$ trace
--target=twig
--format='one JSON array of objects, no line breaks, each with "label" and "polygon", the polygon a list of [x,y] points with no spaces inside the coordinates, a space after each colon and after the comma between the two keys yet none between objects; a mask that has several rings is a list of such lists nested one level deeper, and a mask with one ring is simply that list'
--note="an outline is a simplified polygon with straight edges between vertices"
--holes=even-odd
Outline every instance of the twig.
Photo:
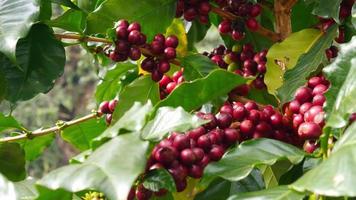
[{"label": "twig", "polygon": [[[256,32],[263,36],[264,36],[274,42],[280,41],[281,39],[280,35],[272,31],[265,28],[260,25],[258,30]],[[242,17],[237,16],[232,13],[225,11],[217,7],[215,7],[213,6],[211,10],[213,12],[222,17],[227,19],[232,20],[240,19]]]},{"label": "twig", "polygon": [[93,37],[89,36],[82,36],[78,34],[67,34],[55,33],[55,36],[59,39],[71,39],[78,40],[86,42],[100,42],[109,44],[113,43],[112,41],[104,38]]},{"label": "twig", "polygon": [[65,122],[61,122],[56,125],[56,126],[49,128],[41,130],[36,130],[32,132],[30,132],[30,131],[20,135],[10,137],[0,138],[0,143],[8,142],[12,142],[25,139],[31,139],[37,137],[46,135],[63,130],[68,127],[78,124],[100,116],[101,115],[97,112],[90,114],[85,116],[71,121]]},{"label": "twig", "polygon": [[298,0],[275,0],[274,7],[275,16],[276,22],[276,30],[279,34],[280,33],[281,38],[284,39],[288,37],[292,32],[291,17],[291,9],[297,1]]},{"label": "twig", "polygon": [[284,8],[289,10],[290,9],[296,4],[298,0],[286,0],[282,1],[282,4]]}]

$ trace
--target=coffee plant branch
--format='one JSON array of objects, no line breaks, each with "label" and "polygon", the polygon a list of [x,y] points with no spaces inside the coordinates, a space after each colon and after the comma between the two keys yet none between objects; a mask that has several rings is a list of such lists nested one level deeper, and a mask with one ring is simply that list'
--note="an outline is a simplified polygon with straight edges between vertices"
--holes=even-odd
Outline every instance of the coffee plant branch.
[{"label": "coffee plant branch", "polygon": [[65,129],[65,128],[90,120],[101,116],[101,113],[95,112],[80,118],[65,122],[61,121],[57,122],[56,126],[51,127],[46,129],[41,129],[33,131],[24,131],[24,134],[19,135],[10,137],[0,138],[0,143],[11,142],[17,141],[25,139],[32,139],[36,137],[47,135],[49,134],[58,132]]}]

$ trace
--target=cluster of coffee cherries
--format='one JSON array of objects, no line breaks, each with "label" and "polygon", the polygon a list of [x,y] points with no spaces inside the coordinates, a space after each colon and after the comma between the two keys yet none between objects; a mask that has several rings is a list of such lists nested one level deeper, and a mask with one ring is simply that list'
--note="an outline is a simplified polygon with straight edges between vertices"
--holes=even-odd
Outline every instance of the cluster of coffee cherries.
[{"label": "cluster of coffee cherries", "polygon": [[151,53],[146,55],[145,54],[146,58],[141,62],[141,68],[145,71],[151,73],[152,80],[157,82],[161,80],[164,74],[170,70],[170,61],[176,58],[176,49],[178,46],[179,42],[177,37],[173,35],[166,37],[162,34],[156,34],[151,44],[146,45],[146,49]]},{"label": "cluster of coffee cherries", "polygon": [[334,58],[337,57],[338,53],[338,48],[336,46],[332,45],[331,47],[325,50],[325,55],[326,53],[327,58],[329,61]]},{"label": "cluster of coffee cherries", "polygon": [[185,20],[190,21],[192,21],[199,18],[199,22],[203,24],[207,24],[209,21],[209,16],[208,16],[211,9],[211,4],[210,6],[209,0],[178,0],[177,4],[176,13],[176,18],[181,17],[183,16]]},{"label": "cluster of coffee cherries", "polygon": [[107,125],[110,125],[112,120],[112,115],[117,105],[118,101],[119,100],[114,99],[109,101],[103,101],[99,106],[99,110],[97,111],[101,114],[100,115],[106,114],[106,117],[105,117]]},{"label": "cluster of coffee cherries", "polygon": [[99,192],[89,192],[87,193],[80,199],[85,200],[106,200],[105,195],[103,193]]},{"label": "cluster of coffee cherries", "polygon": [[163,75],[162,79],[159,81],[160,93],[160,99],[164,99],[165,98],[179,85],[183,82],[184,82],[183,71],[183,67],[181,70],[174,72],[174,73],[171,78],[167,75]]},{"label": "cluster of coffee cherries", "polygon": [[285,113],[292,121],[293,130],[295,131],[302,140],[306,140],[304,148],[307,152],[312,153],[317,147],[317,140],[322,133],[322,129],[324,125],[324,115],[323,106],[326,99],[324,93],[329,89],[329,82],[321,75],[312,77],[308,80],[307,85],[300,88],[295,92],[294,100],[285,105]]},{"label": "cluster of coffee cherries", "polygon": [[146,36],[141,32],[141,27],[139,23],[135,22],[129,24],[129,22],[125,20],[121,20],[117,22],[115,32],[116,30],[116,38],[114,47],[107,48],[105,53],[109,58],[115,62],[119,62],[127,60],[129,58],[134,61],[138,60],[141,56],[141,52],[140,47],[146,43]]},{"label": "cluster of coffee cherries", "polygon": [[219,24],[218,29],[221,34],[230,34],[233,40],[242,40],[245,35],[245,27],[252,31],[257,31],[259,28],[259,24],[255,17],[260,16],[262,9],[259,4],[253,4],[247,1],[235,0],[216,0],[222,10],[226,12],[229,12],[239,17],[234,20],[229,19],[225,19]]},{"label": "cluster of coffee cherries", "polygon": [[[241,47],[240,45],[236,45],[231,49],[227,49],[225,46],[221,45],[213,50],[211,53],[204,52],[203,55],[207,56],[215,63],[220,67],[236,73],[245,77],[256,76],[256,79],[252,83],[253,86],[258,89],[262,89],[266,88],[264,81],[264,74],[266,73],[267,49],[260,52],[255,52],[251,44],[245,44]],[[246,90],[248,91],[247,85],[241,85],[237,89],[245,92],[238,92],[236,93],[242,96],[245,96]]]}]

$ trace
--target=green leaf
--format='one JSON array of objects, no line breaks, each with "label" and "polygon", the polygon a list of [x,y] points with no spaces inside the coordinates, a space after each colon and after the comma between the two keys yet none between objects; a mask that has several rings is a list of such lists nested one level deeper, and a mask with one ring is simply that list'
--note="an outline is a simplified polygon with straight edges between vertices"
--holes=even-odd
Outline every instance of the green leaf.
[{"label": "green leaf", "polygon": [[297,148],[293,146],[276,140],[266,139],[259,139],[244,142],[236,148],[224,155],[224,157],[218,162],[209,164],[205,170],[205,178],[210,179],[218,176],[231,181],[237,181],[242,179],[246,177],[255,167],[265,165],[271,165],[275,164],[278,160],[289,160],[292,164],[296,164],[303,160],[304,152]]},{"label": "green leaf", "polygon": [[188,44],[188,50],[193,50],[194,48],[195,43],[199,42],[204,39],[211,25],[209,24],[206,25],[201,23],[197,20],[194,20],[187,34]]},{"label": "green leaf", "polygon": [[86,15],[83,11],[71,9],[68,10],[60,16],[52,20],[48,21],[46,21],[46,24],[52,27],[55,27],[63,29],[67,31],[79,32],[80,33],[84,31],[85,25]]},{"label": "green leaf", "polygon": [[314,15],[312,13],[313,8],[314,8],[313,4],[308,4],[304,1],[297,1],[295,5],[293,6],[291,14],[291,20],[293,33],[313,26],[319,22],[318,18]]},{"label": "green leaf", "polygon": [[161,189],[166,189],[171,192],[175,192],[176,190],[175,182],[174,181],[173,177],[169,174],[167,170],[163,169],[156,169],[152,171],[150,171],[148,172],[146,176],[145,174],[145,179],[143,183],[144,187],[152,191],[158,192]]},{"label": "green leaf", "polygon": [[199,54],[190,54],[180,59],[181,62],[184,69],[183,75],[186,81],[192,81],[198,78],[202,78],[206,76],[212,71],[219,68],[216,64],[212,62],[209,58],[203,55]]},{"label": "green leaf", "polygon": [[31,28],[30,32],[26,38],[18,41],[16,52],[18,66],[13,65],[4,55],[0,55],[0,70],[3,71],[6,77],[8,87],[6,99],[12,102],[31,99],[31,98],[40,93],[47,93],[54,85],[54,81],[62,75],[65,62],[65,51],[60,41],[56,40],[51,29],[49,29],[46,25],[40,24],[36,24]]},{"label": "green leaf", "polygon": [[120,19],[126,19],[130,21],[137,21],[141,24],[142,28],[142,32],[146,34],[149,41],[153,38],[155,34],[160,33],[165,33],[166,29],[171,23],[174,18],[175,14],[175,0],[152,0],[149,2],[145,1],[127,0],[107,0],[102,3],[100,7],[93,12],[88,15],[87,25],[86,30],[88,34],[97,33],[105,33],[107,29],[113,27],[114,23]]},{"label": "green leaf", "polygon": [[15,187],[16,195],[17,193],[17,198],[22,200],[23,199],[35,199],[38,195],[38,193],[35,187],[35,182],[36,180],[32,178],[26,178],[28,179],[18,182],[16,182],[14,183]]},{"label": "green leaf", "polygon": [[104,118],[99,118],[101,119],[93,119],[71,126],[66,128],[61,132],[61,136],[64,140],[68,142],[81,151],[89,149],[91,146],[91,141],[98,136],[104,132],[106,128],[106,124]]},{"label": "green leaf", "polygon": [[94,143],[96,143],[92,146],[97,146],[104,140],[110,138],[116,137],[120,132],[123,129],[127,131],[135,132],[139,132],[144,126],[146,122],[148,114],[152,111],[153,107],[150,101],[149,101],[144,105],[139,102],[135,102],[133,106],[112,126],[107,129],[99,136],[94,139]]},{"label": "green leaf", "polygon": [[50,1],[46,0],[38,0],[40,3],[40,13],[38,19],[41,21],[49,20],[52,16],[52,3]]},{"label": "green leaf", "polygon": [[10,200],[17,200],[17,197],[14,184],[6,179],[0,172],[0,195],[3,199]]},{"label": "green leaf", "polygon": [[3,87],[0,87],[0,103],[1,103],[3,99],[4,99],[6,94],[7,88],[8,87],[6,81],[5,76],[1,70],[0,71],[0,85]]},{"label": "green leaf", "polygon": [[70,8],[79,10],[79,8],[70,0],[49,0],[54,3],[56,3],[67,7],[71,7]]},{"label": "green leaf", "polygon": [[156,105],[156,109],[164,106],[177,107],[182,106],[186,111],[190,111],[198,108],[212,99],[225,95],[238,85],[245,83],[245,79],[238,75],[228,72],[225,70],[218,69],[211,72],[210,74],[203,78],[197,79],[191,82],[186,82],[180,85],[165,99]]},{"label": "green leaf", "polygon": [[300,193],[289,189],[288,186],[279,186],[274,188],[253,192],[245,193],[241,193],[230,197],[228,200],[251,200],[255,199],[272,200],[301,200],[304,198],[305,194]]},{"label": "green leaf", "polygon": [[113,122],[115,122],[122,117],[125,112],[130,109],[134,102],[140,102],[144,104],[145,104],[149,99],[154,106],[159,100],[159,87],[157,83],[153,81],[149,75],[147,75],[137,79],[130,84],[125,87],[119,97],[119,105],[115,111],[113,115]]},{"label": "green leaf", "polygon": [[15,60],[15,54],[16,44],[19,39],[25,37],[30,29],[33,23],[36,21],[39,14],[39,7],[36,0],[2,0],[0,8],[0,20],[1,18],[0,25],[0,52],[4,53],[13,63]]},{"label": "green leaf", "polygon": [[356,125],[354,122],[347,130],[345,134],[336,145],[336,149],[332,152],[329,158],[316,167],[309,171],[294,183],[290,186],[294,189],[301,192],[310,191],[321,195],[332,196],[356,196],[355,184],[356,176],[356,152],[354,136],[352,136],[356,131]]},{"label": "green leaf", "polygon": [[40,156],[45,149],[50,145],[55,138],[55,136],[54,134],[50,134],[48,135],[34,138],[30,140],[26,140],[19,142],[24,150],[25,152],[25,159],[29,161],[35,160],[38,156]]},{"label": "green leaf", "polygon": [[134,134],[124,134],[113,139],[101,146],[91,155],[88,158],[83,164],[78,164],[62,167],[48,174],[38,182],[41,185],[50,189],[55,190],[60,188],[72,192],[77,192],[86,189],[96,189],[104,193],[109,199],[126,200],[128,194],[132,185],[136,179],[144,170],[146,163],[146,157],[145,155],[148,148],[148,143],[139,139],[138,134],[132,133]]},{"label": "green leaf", "polygon": [[177,36],[179,42],[177,49],[176,47],[177,57],[183,57],[187,54],[188,48],[188,44],[187,35],[185,31],[185,26],[182,20],[183,19],[175,18],[172,22],[170,26],[168,27],[166,32],[166,36],[173,35]]},{"label": "green leaf", "polygon": [[183,132],[193,128],[195,128],[207,122],[207,121],[201,119],[195,115],[188,114],[182,107],[174,108],[166,107],[162,107],[158,109],[155,118],[148,122],[142,131],[141,136],[143,139],[157,141],[161,140],[166,134],[172,131],[176,131]]},{"label": "green leaf", "polygon": [[38,200],[73,200],[72,195],[73,197],[72,193],[66,191],[62,189],[55,190],[51,190],[47,188],[40,186],[37,185],[36,187],[39,193],[37,198],[35,199]]},{"label": "green leaf", "polygon": [[356,37],[352,37],[354,38],[348,43],[340,46],[339,55],[333,63],[323,69],[323,71],[327,78],[332,84],[326,94],[325,94],[327,101],[325,108],[325,112],[327,113],[327,122],[325,126],[335,128],[341,128],[346,126],[348,122],[350,114],[356,112],[356,98],[356,68],[356,61],[355,57],[356,53]]},{"label": "green leaf", "polygon": [[339,16],[340,2],[341,4],[342,0],[332,0],[334,1],[326,0],[320,0],[318,5],[314,8],[313,13],[314,14],[324,18],[332,18],[337,22],[339,23]]},{"label": "green leaf", "polygon": [[264,165],[260,167],[260,170],[263,175],[264,180],[266,188],[268,188],[275,187],[279,185],[279,181],[282,175],[288,171],[291,167],[292,165],[289,161],[283,160],[279,161],[278,160],[275,164],[270,166]]},{"label": "green leaf", "polygon": [[287,38],[283,42],[274,44],[268,51],[267,56],[267,71],[264,79],[267,86],[270,94],[276,94],[276,89],[283,85],[283,75],[287,69],[292,69],[296,64],[300,56],[304,53],[308,52],[312,45],[318,40],[322,33],[315,29],[305,29],[298,32],[292,34]]},{"label": "green leaf", "polygon": [[278,105],[278,100],[273,95],[269,94],[267,90],[266,89],[262,90],[253,88],[250,88],[249,93],[248,92],[247,98],[255,101],[261,104],[266,105],[270,104],[271,105],[277,107]]},{"label": "green leaf", "polygon": [[326,34],[325,34],[313,45],[309,51],[301,56],[293,69],[289,69],[285,72],[284,77],[284,82],[282,86],[278,90],[278,95],[282,103],[282,105],[292,99],[296,90],[301,86],[303,86],[306,82],[308,77],[317,70],[319,66],[322,62],[326,60],[325,50],[330,47],[334,38],[335,38],[336,34],[337,27],[334,26],[328,30]]},{"label": "green leaf", "polygon": [[17,121],[14,117],[10,116],[5,116],[4,114],[0,113],[0,132],[10,129],[20,129],[20,130],[24,128],[17,122]]},{"label": "green leaf", "polygon": [[25,153],[19,144],[15,143],[2,143],[4,144],[0,144],[0,173],[1,173],[6,176],[9,180],[14,181],[18,181],[22,180],[26,177],[25,164]]},{"label": "green leaf", "polygon": [[121,89],[123,84],[122,84],[121,80],[125,75],[127,71],[135,69],[137,66],[131,63],[127,62],[128,63],[119,63],[112,68],[113,69],[108,70],[104,77],[99,83],[97,87],[95,96],[97,102],[101,102],[107,100],[111,100],[115,98],[118,94]]},{"label": "green leaf", "polygon": [[354,29],[356,29],[356,4],[354,4],[352,8],[351,21]]}]

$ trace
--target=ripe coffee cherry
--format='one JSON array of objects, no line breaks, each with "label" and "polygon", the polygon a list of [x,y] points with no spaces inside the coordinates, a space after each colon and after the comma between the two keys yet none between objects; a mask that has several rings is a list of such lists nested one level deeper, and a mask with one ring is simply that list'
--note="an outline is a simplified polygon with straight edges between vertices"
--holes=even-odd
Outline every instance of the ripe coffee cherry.
[{"label": "ripe coffee cherry", "polygon": [[128,36],[129,33],[128,32],[126,27],[122,27],[118,26],[116,29],[116,33],[117,39],[121,39],[126,40]]},{"label": "ripe coffee cherry", "polygon": [[134,193],[136,192],[135,188],[132,187],[129,192],[128,197],[127,195],[127,200],[134,200],[136,194]]},{"label": "ripe coffee cherry", "polygon": [[226,128],[230,126],[232,122],[232,116],[230,114],[226,113],[219,113],[216,118],[217,119],[217,123],[219,127],[219,128],[223,129]]},{"label": "ripe coffee cherry", "polygon": [[158,82],[162,79],[163,75],[163,73],[162,73],[157,69],[153,70],[153,71],[151,75],[152,80],[156,82]]},{"label": "ripe coffee cherry", "polygon": [[260,119],[261,115],[260,117],[260,111],[253,109],[254,110],[250,110],[247,118],[248,119],[254,122],[255,123],[257,123]]},{"label": "ripe coffee cherry", "polygon": [[228,128],[224,130],[224,142],[230,145],[235,144],[236,142],[241,140],[240,134],[239,133],[237,129]]},{"label": "ripe coffee cherry", "polygon": [[314,120],[316,116],[320,114],[321,112],[323,115],[323,110],[321,106],[312,106],[304,115],[304,120],[307,122],[315,122]]},{"label": "ripe coffee cherry", "polygon": [[252,6],[249,14],[251,17],[258,17],[256,16],[260,15],[262,9],[260,5],[258,4],[256,4]]},{"label": "ripe coffee cherry", "polygon": [[234,40],[238,41],[243,39],[245,37],[245,33],[240,31],[233,30],[231,35],[233,40]]},{"label": "ripe coffee cherry", "polygon": [[187,165],[191,165],[195,163],[197,160],[196,156],[192,150],[193,149],[185,149],[181,151],[180,155],[180,159],[182,162],[183,163]]},{"label": "ripe coffee cherry", "polygon": [[136,30],[137,31],[141,31],[141,27],[139,23],[138,22],[134,22],[130,24],[127,29],[129,32],[135,31]]},{"label": "ripe coffee cherry", "polygon": [[196,17],[198,15],[197,11],[193,8],[190,8],[184,12],[184,19],[188,21],[193,21]]},{"label": "ripe coffee cherry", "polygon": [[113,113],[118,102],[118,100],[114,99],[115,100],[111,100],[108,105],[108,107],[110,111],[110,113]]},{"label": "ripe coffee cherry", "polygon": [[199,8],[198,9],[200,14],[204,15],[208,15],[211,9],[210,3],[208,2],[202,2],[199,4]]},{"label": "ripe coffee cherry", "polygon": [[178,80],[181,76],[182,78],[183,72],[181,70],[179,71],[174,72],[173,76],[172,74],[172,79],[176,82],[178,82]]},{"label": "ripe coffee cherry", "polygon": [[112,114],[107,114],[106,117],[106,124],[109,125],[111,124],[112,118]]},{"label": "ripe coffee cherry", "polygon": [[150,58],[147,58],[142,61],[141,68],[146,71],[148,72],[152,72],[155,66],[155,64],[153,58],[149,57]]},{"label": "ripe coffee cherry", "polygon": [[299,113],[300,107],[301,106],[299,102],[300,101],[294,100],[289,103],[289,108],[291,112],[295,113]]},{"label": "ripe coffee cherry", "polygon": [[204,168],[210,163],[210,159],[209,155],[205,155],[203,158],[198,164],[200,166],[203,168]]},{"label": "ripe coffee cherry", "polygon": [[171,140],[165,139],[166,140],[162,140],[158,145],[160,147],[166,147],[171,148],[173,146],[173,142]]},{"label": "ripe coffee cherry", "polygon": [[270,118],[271,124],[275,127],[280,127],[282,124],[283,117],[280,113],[277,113],[273,114]]},{"label": "ripe coffee cherry", "polygon": [[162,79],[160,80],[159,85],[161,88],[164,87],[166,87],[168,84],[169,83],[173,81],[168,77],[170,76],[163,75]]},{"label": "ripe coffee cherry", "polygon": [[203,125],[204,127],[205,128],[209,130],[214,129],[217,125],[217,121],[214,115],[210,114],[203,114],[201,117],[202,119],[210,121],[209,123]]},{"label": "ripe coffee cherry", "polygon": [[158,65],[158,71],[162,72],[160,73],[165,73],[169,71],[170,69],[170,64],[169,62],[165,60],[161,60]]},{"label": "ripe coffee cherry", "polygon": [[166,58],[170,60],[171,59],[175,59],[176,57],[176,51],[175,49],[171,47],[167,47],[164,51],[164,54]]},{"label": "ripe coffee cherry", "polygon": [[151,193],[153,192],[145,188],[144,187],[141,183],[141,185],[139,185],[136,191],[136,196],[137,200],[149,200],[151,197],[153,193]]},{"label": "ripe coffee cherry", "polygon": [[305,142],[303,146],[304,151],[305,149],[305,152],[309,153],[313,153],[318,147],[317,142],[314,140],[309,140],[305,141]]},{"label": "ripe coffee cherry", "polygon": [[227,20],[225,20],[221,22],[218,27],[220,33],[225,34],[226,34],[232,31],[231,28],[231,21]]},{"label": "ripe coffee cherry", "polygon": [[313,105],[312,103],[307,102],[303,104],[300,106],[300,108],[299,113],[303,114],[309,110]]},{"label": "ripe coffee cherry", "polygon": [[328,87],[322,84],[318,84],[320,85],[315,86],[312,92],[312,95],[323,94],[327,91]]},{"label": "ripe coffee cherry", "polygon": [[295,94],[295,99],[299,101],[301,103],[307,102],[311,100],[312,98],[312,93],[311,89],[310,89],[306,87],[302,87],[298,89],[297,90]]},{"label": "ripe coffee cherry", "polygon": [[323,106],[323,105],[326,100],[325,96],[321,94],[318,94],[314,96],[312,101],[314,106],[315,105]]},{"label": "ripe coffee cherry", "polygon": [[168,94],[169,94],[176,88],[177,84],[174,82],[170,82],[169,84],[168,82],[166,89]]},{"label": "ripe coffee cherry", "polygon": [[175,181],[176,188],[177,192],[181,192],[184,191],[187,186],[187,180],[186,179],[179,181]]},{"label": "ripe coffee cherry", "polygon": [[243,133],[245,135],[249,135],[253,133],[255,127],[254,126],[253,122],[250,120],[243,120],[240,125],[240,129],[241,133]]},{"label": "ripe coffee cherry", "polygon": [[219,161],[222,157],[223,156],[225,151],[223,147],[216,145],[212,147],[209,153],[209,156],[212,161]]},{"label": "ripe coffee cherry", "polygon": [[298,129],[298,134],[300,138],[305,139],[317,139],[321,134],[321,130],[320,126],[315,123],[311,122],[305,122],[301,124]]},{"label": "ripe coffee cherry", "polygon": [[165,41],[165,46],[168,47],[177,48],[178,44],[178,38],[176,36],[172,35],[168,37],[167,37]]},{"label": "ripe coffee cherry", "polygon": [[164,50],[164,46],[161,42],[157,41],[152,41],[151,45],[151,49],[152,53],[156,54],[160,54],[163,53]]},{"label": "ripe coffee cherry", "polygon": [[222,113],[226,113],[231,115],[232,117],[233,113],[233,107],[231,106],[232,105],[227,104],[223,105],[220,109],[221,114]]},{"label": "ripe coffee cherry", "polygon": [[257,66],[257,71],[262,74],[266,73],[266,64],[263,63],[259,63]]},{"label": "ripe coffee cherry", "polygon": [[197,179],[202,177],[203,175],[203,168],[201,166],[197,165],[192,165],[189,169],[188,173],[190,177],[195,178]]},{"label": "ripe coffee cherry", "polygon": [[322,79],[319,77],[313,77],[309,79],[308,82],[308,87],[313,88],[318,85],[322,83]]},{"label": "ripe coffee cherry", "polygon": [[154,157],[157,161],[167,166],[168,166],[176,159],[177,155],[177,153],[175,149],[171,147],[160,147],[155,154]]},{"label": "ripe coffee cherry", "polygon": [[136,44],[140,43],[140,37],[141,33],[139,31],[135,30],[134,30],[130,32],[128,36],[128,42],[132,44]]},{"label": "ripe coffee cherry", "polygon": [[302,122],[303,124],[304,119],[302,114],[295,114],[293,117],[293,122],[292,120],[293,128],[296,129],[297,129]]},{"label": "ripe coffee cherry", "polygon": [[233,119],[234,119],[238,121],[239,121],[243,120],[246,115],[247,112],[244,106],[240,104],[237,104],[233,106],[233,115],[232,113]]},{"label": "ripe coffee cherry", "polygon": [[248,28],[252,31],[257,31],[259,28],[259,24],[255,18],[250,18],[246,20],[246,24],[247,28]]},{"label": "ripe coffee cherry", "polygon": [[262,108],[262,112],[266,114],[268,117],[272,116],[275,112],[273,107],[270,105],[268,105]]},{"label": "ripe coffee cherry", "polygon": [[189,137],[190,138],[194,140],[196,140],[201,136],[206,133],[206,131],[204,127],[201,126],[188,132],[187,133]]},{"label": "ripe coffee cherry", "polygon": [[177,165],[170,168],[168,170],[172,175],[175,180],[177,181],[181,181],[185,180],[188,174],[188,172],[187,168],[182,165],[178,163]]},{"label": "ripe coffee cherry", "polygon": [[174,146],[177,150],[181,150],[184,149],[189,148],[190,144],[190,137],[189,139],[188,135],[184,134],[181,134],[177,135],[174,139],[173,144],[173,148]]},{"label": "ripe coffee cherry", "polygon": [[200,148],[196,147],[192,149],[192,150],[196,157],[196,161],[199,162],[203,159],[205,154],[204,155],[204,150]]},{"label": "ripe coffee cherry", "polygon": [[251,101],[247,102],[244,106],[246,109],[247,110],[249,111],[255,109],[257,110],[258,108],[257,104],[255,102]]},{"label": "ripe coffee cherry", "polygon": [[129,56],[129,58],[134,61],[139,60],[141,56],[141,52],[139,48],[133,47],[130,49]]},{"label": "ripe coffee cherry", "polygon": [[99,106],[99,112],[106,114],[112,113],[111,112],[109,106],[109,101],[103,101]]},{"label": "ripe coffee cherry", "polygon": [[117,27],[122,27],[127,29],[129,25],[129,24],[127,20],[122,20],[124,19],[120,20],[117,22]]},{"label": "ripe coffee cherry", "polygon": [[212,144],[221,144],[223,138],[219,133],[217,130],[213,130],[208,133],[210,134],[207,134]]},{"label": "ripe coffee cherry", "polygon": [[205,150],[207,150],[211,148],[212,142],[211,143],[210,139],[208,135],[203,135],[199,137],[197,141],[197,146]]},{"label": "ripe coffee cherry", "polygon": [[272,127],[266,122],[263,121],[259,122],[256,126],[256,131],[264,133],[267,133],[271,131],[272,129]]},{"label": "ripe coffee cherry", "polygon": [[165,36],[162,34],[156,34],[154,37],[154,41],[156,41],[160,43],[161,45],[165,44]]}]

